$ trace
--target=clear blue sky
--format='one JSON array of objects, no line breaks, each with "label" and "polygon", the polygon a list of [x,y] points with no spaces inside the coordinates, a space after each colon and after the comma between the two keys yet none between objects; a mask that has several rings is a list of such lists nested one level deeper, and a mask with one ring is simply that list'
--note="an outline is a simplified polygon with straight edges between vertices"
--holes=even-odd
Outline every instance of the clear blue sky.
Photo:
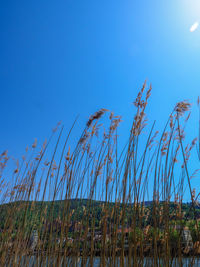
[{"label": "clear blue sky", "polygon": [[[66,128],[70,127],[76,115],[80,114],[78,126],[83,127],[90,114],[100,108],[107,108],[122,116],[124,121],[121,126],[122,136],[127,134],[134,109],[131,104],[146,77],[152,83],[153,89],[149,112],[150,119],[156,119],[159,127],[166,119],[176,102],[186,98],[195,103],[200,91],[200,28],[191,33],[189,29],[194,22],[200,20],[200,5],[197,0],[150,0],[130,1],[126,0],[76,1],[41,1],[17,1],[3,0],[0,4],[0,95],[1,117],[0,150],[8,149],[10,153],[16,156],[22,154],[26,145],[31,144],[35,137],[42,141],[49,136],[51,130],[58,121],[62,120]],[[198,118],[194,116],[193,121]]]}]

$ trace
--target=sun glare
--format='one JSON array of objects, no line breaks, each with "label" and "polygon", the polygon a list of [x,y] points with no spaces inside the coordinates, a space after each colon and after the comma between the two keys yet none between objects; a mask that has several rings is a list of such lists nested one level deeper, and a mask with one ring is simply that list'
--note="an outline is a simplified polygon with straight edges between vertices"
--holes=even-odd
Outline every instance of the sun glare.
[{"label": "sun glare", "polygon": [[190,32],[192,32],[196,31],[199,25],[199,22],[195,22],[190,28]]}]

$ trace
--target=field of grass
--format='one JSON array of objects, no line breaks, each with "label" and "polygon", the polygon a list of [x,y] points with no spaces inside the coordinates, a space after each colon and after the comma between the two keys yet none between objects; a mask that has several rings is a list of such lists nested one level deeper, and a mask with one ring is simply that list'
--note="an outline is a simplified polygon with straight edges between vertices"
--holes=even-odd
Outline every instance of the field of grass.
[{"label": "field of grass", "polygon": [[[185,126],[189,119],[190,111],[190,105],[187,101],[179,102],[172,111],[165,125],[164,129],[157,131],[154,123],[148,126],[145,112],[151,93],[151,87],[146,89],[146,82],[139,92],[134,104],[136,110],[129,136],[125,146],[121,149],[120,138],[117,131],[121,121],[121,116],[116,116],[108,110],[102,109],[90,116],[77,143],[69,144],[73,133],[74,124],[65,137],[62,125],[58,124],[51,137],[37,151],[37,140],[17,164],[13,171],[6,172],[9,165],[10,157],[7,150],[0,155],[0,190],[1,194],[0,219],[0,266],[18,266],[18,261],[26,255],[35,255],[37,259],[37,266],[42,266],[48,257],[54,257],[54,266],[60,266],[63,257],[74,257],[73,265],[77,266],[80,258],[82,266],[93,266],[95,256],[100,256],[100,266],[107,266],[107,258],[110,266],[116,266],[116,262],[124,266],[124,258],[127,257],[126,266],[142,266],[145,261],[145,255],[151,257],[154,266],[164,266],[159,263],[160,258],[165,266],[171,266],[172,260],[176,257],[180,266],[185,255],[189,255],[193,260],[200,252],[200,211],[198,203],[199,192],[191,186],[191,178],[198,173],[191,174],[188,165],[195,155],[200,161],[200,137],[188,142],[186,135]],[[186,189],[190,196],[190,203],[184,204],[184,196]],[[58,135],[51,156],[48,150],[53,144],[53,138]],[[11,173],[10,183],[4,178],[5,173]],[[60,141],[64,136],[65,142]],[[184,238],[184,233],[189,235]]]}]

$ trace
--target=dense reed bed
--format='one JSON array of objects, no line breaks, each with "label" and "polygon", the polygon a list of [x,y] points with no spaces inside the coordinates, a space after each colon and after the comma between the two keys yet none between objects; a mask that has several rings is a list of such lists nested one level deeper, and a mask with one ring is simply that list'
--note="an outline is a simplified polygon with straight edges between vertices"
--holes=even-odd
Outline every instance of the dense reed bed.
[{"label": "dense reed bed", "polygon": [[[185,126],[189,119],[190,105],[187,101],[179,102],[171,112],[164,128],[158,132],[155,128],[155,123],[148,125],[145,112],[151,93],[151,85],[148,89],[145,82],[134,103],[136,111],[132,124],[129,137],[124,147],[119,142],[118,129],[122,118],[105,109],[101,109],[90,117],[77,143],[71,138],[76,121],[67,134],[61,123],[54,129],[51,137],[37,150],[37,139],[26,152],[13,171],[8,170],[10,158],[7,151],[3,152],[0,157],[1,222],[0,237],[0,266],[19,266],[22,261],[24,266],[31,266],[31,255],[34,255],[34,266],[93,266],[98,256],[100,266],[149,266],[145,256],[151,257],[151,266],[170,266],[175,258],[177,266],[182,266],[184,256],[189,254],[191,267],[200,250],[198,199],[199,193],[196,189],[192,188],[191,179],[195,172],[188,167],[191,159],[195,156],[200,160],[200,137],[186,143]],[[183,208],[185,191],[190,195],[191,202],[187,214]],[[189,237],[184,239],[183,233],[188,233]],[[11,176],[10,180],[5,179],[5,174]]]}]

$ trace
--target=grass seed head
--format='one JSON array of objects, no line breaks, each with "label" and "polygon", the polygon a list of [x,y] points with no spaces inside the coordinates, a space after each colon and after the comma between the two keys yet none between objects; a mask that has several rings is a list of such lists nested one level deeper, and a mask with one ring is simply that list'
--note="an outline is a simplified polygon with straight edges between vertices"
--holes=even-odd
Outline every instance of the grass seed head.
[{"label": "grass seed head", "polygon": [[97,120],[101,118],[105,113],[106,112],[109,110],[103,108],[101,109],[93,114],[94,115],[91,115],[86,125],[88,126],[86,127],[90,127],[90,126],[94,120]]},{"label": "grass seed head", "polygon": [[180,102],[179,102],[176,104],[175,111],[181,116],[187,111],[190,109],[191,105],[187,100],[185,100]]}]

